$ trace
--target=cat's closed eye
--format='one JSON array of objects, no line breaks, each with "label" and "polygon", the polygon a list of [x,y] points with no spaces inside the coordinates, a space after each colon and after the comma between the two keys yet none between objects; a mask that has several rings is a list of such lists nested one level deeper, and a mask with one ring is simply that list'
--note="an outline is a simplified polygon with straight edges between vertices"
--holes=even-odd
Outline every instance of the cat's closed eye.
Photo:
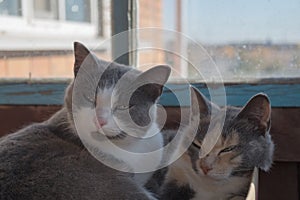
[{"label": "cat's closed eye", "polygon": [[201,149],[201,146],[198,142],[194,141],[193,140],[192,144],[195,148],[200,149]]},{"label": "cat's closed eye", "polygon": [[116,108],[119,110],[125,110],[129,109],[129,106],[127,105],[121,105]]},{"label": "cat's closed eye", "polygon": [[222,155],[221,154],[230,152],[236,149],[237,147],[237,145],[232,145],[228,147],[227,147],[220,151],[218,155]]},{"label": "cat's closed eye", "polygon": [[127,110],[132,108],[136,105],[118,105],[120,106],[116,106],[115,110]]}]

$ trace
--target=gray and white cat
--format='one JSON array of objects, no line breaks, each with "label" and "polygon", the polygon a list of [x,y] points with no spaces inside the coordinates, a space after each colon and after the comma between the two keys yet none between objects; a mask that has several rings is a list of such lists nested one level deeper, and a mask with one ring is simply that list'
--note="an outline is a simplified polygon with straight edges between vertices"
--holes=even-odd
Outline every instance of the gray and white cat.
[{"label": "gray and white cat", "polygon": [[[161,154],[149,160],[140,161],[132,159],[129,163],[111,149],[102,139],[104,134],[113,143],[129,151],[144,152],[159,148],[163,145],[163,140],[156,123],[156,100],[161,94],[163,85],[168,79],[170,72],[170,68],[165,66],[157,66],[143,73],[132,68],[115,63],[111,63],[100,60],[80,43],[74,43],[75,62],[74,69],[75,78],[66,90],[64,107],[48,120],[44,122],[31,125],[17,132],[8,135],[0,139],[0,199],[125,199],[153,199],[152,195],[142,187],[151,174],[137,176],[133,173],[126,173],[111,168],[103,164],[90,154],[81,141],[75,128],[74,116],[83,117],[83,125],[88,135],[98,140],[95,144],[88,140],[93,148],[96,148],[105,159],[113,160],[122,168],[134,172],[135,166],[142,162],[151,165],[159,165],[161,158]],[[113,88],[122,77],[122,88],[127,88],[135,84],[137,80],[156,80],[162,84],[149,84],[139,87],[130,98],[129,105],[122,104],[122,91],[112,92]],[[142,128],[133,130],[128,125],[127,130],[132,130],[134,134],[144,136],[151,132],[159,132],[156,135],[142,144],[138,143],[143,139],[131,136],[130,132],[125,132],[118,127],[116,120],[126,123],[130,119],[122,119],[124,110],[129,111],[131,119]],[[85,102],[77,108],[73,101],[75,83],[82,65],[87,59],[88,69],[93,70],[80,78],[86,78],[86,82],[78,82],[82,84],[76,92]],[[99,81],[95,91],[91,91],[89,82]],[[92,124],[98,129],[94,130],[88,124]],[[90,116],[91,110],[95,111],[95,115]],[[103,72],[100,80],[99,72]],[[108,66],[104,72],[104,66]]]},{"label": "gray and white cat", "polygon": [[[188,126],[179,131],[179,133],[188,137],[195,131],[197,131],[196,136],[188,150],[175,162],[169,166],[161,191],[161,199],[181,200],[190,199],[210,200],[223,199],[244,199],[247,194],[253,170],[256,167],[266,171],[271,167],[274,147],[270,134],[269,135],[271,110],[269,99],[265,94],[258,94],[250,99],[249,101],[242,109],[234,107],[228,107],[221,108],[209,101],[196,89],[191,86],[191,118]],[[210,150],[203,155],[204,137],[220,131],[220,136]],[[223,116],[225,120],[223,128],[218,128]],[[213,129],[208,129],[210,124]],[[184,145],[183,139],[181,144]]]}]

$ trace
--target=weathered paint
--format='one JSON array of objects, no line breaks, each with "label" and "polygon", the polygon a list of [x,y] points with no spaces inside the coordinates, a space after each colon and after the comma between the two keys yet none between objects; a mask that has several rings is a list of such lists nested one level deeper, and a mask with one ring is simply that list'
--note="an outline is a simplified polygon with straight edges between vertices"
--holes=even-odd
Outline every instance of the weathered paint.
[{"label": "weathered paint", "polygon": [[26,83],[6,83],[0,85],[0,104],[5,105],[60,105],[63,103],[64,91],[68,83],[30,83],[32,84]]},{"label": "weathered paint", "polygon": [[[61,105],[63,102],[63,98],[67,82],[51,83],[25,83],[27,82],[11,83],[8,82],[0,84],[0,105]],[[243,106],[251,96],[261,92],[265,93],[270,97],[273,107],[300,107],[300,83],[277,83],[273,84],[269,83],[265,84],[245,84],[242,83],[238,84],[229,84],[225,85],[227,104],[237,106]],[[189,106],[189,91],[187,85],[179,84],[167,84],[161,97],[159,103],[165,106],[179,106],[179,102],[171,91],[175,92],[182,100],[181,103],[182,106]],[[206,85],[202,83],[192,84],[199,89],[205,96],[209,97],[209,91]],[[215,85],[209,90],[213,91],[215,96],[222,98],[221,85]]]},{"label": "weathered paint", "polygon": [[[268,95],[271,101],[273,107],[300,107],[300,84],[295,83],[275,84],[245,84],[229,84],[225,85],[226,99],[227,105],[242,106],[254,95],[262,92]],[[185,106],[189,105],[189,95],[188,86],[184,85],[176,84],[167,85],[173,92],[175,91],[176,95],[183,99],[183,100],[181,105]],[[222,98],[223,94],[221,86],[216,85],[208,89],[205,84],[199,83],[195,84],[192,84],[196,87],[208,98],[211,91],[214,95],[218,101],[218,98]],[[164,93],[161,98],[160,101],[161,104],[167,106],[178,106],[179,104],[174,95],[170,91],[169,89],[165,89]],[[219,104],[217,105],[224,106],[221,101],[215,103]]]}]

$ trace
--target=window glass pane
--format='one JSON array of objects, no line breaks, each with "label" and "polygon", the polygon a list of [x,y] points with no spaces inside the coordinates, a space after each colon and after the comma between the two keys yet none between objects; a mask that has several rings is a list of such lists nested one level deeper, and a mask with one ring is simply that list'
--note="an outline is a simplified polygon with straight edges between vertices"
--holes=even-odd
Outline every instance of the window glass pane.
[{"label": "window glass pane", "polygon": [[0,0],[0,15],[6,15],[21,16],[22,14],[21,4],[21,0]]},{"label": "window glass pane", "polygon": [[34,9],[34,15],[36,18],[49,19],[58,19],[58,0],[35,0],[33,1]]},{"label": "window glass pane", "polygon": [[177,34],[180,29],[178,21],[181,17],[180,11],[177,6],[178,0],[163,0],[155,1],[139,0],[138,5],[139,3],[139,27],[142,28],[155,27],[159,30],[149,30],[148,34],[146,29],[146,31],[141,31],[137,34],[139,37],[138,48],[140,49],[138,52],[138,62],[137,66],[142,70],[146,70],[152,67],[157,64],[165,63],[173,67],[171,78],[176,79],[180,79],[184,76],[186,76],[186,72],[188,67],[187,62],[183,62],[184,60],[180,58],[181,52],[186,49],[181,47],[180,34]]},{"label": "window glass pane", "polygon": [[[283,1],[277,0],[256,0],[252,1],[244,0],[234,0],[224,1],[212,0],[208,1],[202,0],[165,0],[155,1],[139,0],[139,27],[157,27],[174,30],[184,34],[192,40],[202,45],[216,64],[222,76],[224,81],[236,81],[252,79],[287,77],[300,77],[300,1],[296,0]],[[166,47],[180,50],[181,56],[185,56],[197,66],[198,70],[207,72],[211,71],[202,62],[204,53],[195,48],[190,42],[183,43],[178,38],[170,36],[156,35],[155,40],[152,36],[140,35],[139,39],[141,43],[154,41],[160,38]],[[179,70],[181,74],[189,78],[201,79],[190,64],[182,62],[178,55],[164,52],[159,56],[155,56],[158,52],[145,51],[140,53],[139,61],[141,65],[148,62],[157,62],[157,59],[162,59]]]},{"label": "window glass pane", "polygon": [[83,22],[90,22],[91,20],[91,12],[90,1],[88,0],[65,0],[66,6],[65,5],[66,11],[66,20],[70,21]]}]

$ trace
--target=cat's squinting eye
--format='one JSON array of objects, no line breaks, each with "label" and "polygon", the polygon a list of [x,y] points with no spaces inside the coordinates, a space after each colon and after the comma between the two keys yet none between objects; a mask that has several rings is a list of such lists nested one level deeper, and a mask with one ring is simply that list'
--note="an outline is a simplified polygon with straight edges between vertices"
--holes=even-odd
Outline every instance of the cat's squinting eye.
[{"label": "cat's squinting eye", "polygon": [[116,109],[119,110],[127,110],[133,107],[135,105],[119,105],[121,106],[117,106]]},{"label": "cat's squinting eye", "polygon": [[129,106],[125,105],[121,105],[116,108],[119,110],[125,110],[129,109]]},{"label": "cat's squinting eye", "polygon": [[193,140],[192,145],[198,149],[201,149],[201,145],[194,141]]},{"label": "cat's squinting eye", "polygon": [[231,152],[232,151],[237,148],[237,145],[233,145],[231,146],[230,146],[226,148],[225,148],[219,152],[219,155],[223,153]]}]

